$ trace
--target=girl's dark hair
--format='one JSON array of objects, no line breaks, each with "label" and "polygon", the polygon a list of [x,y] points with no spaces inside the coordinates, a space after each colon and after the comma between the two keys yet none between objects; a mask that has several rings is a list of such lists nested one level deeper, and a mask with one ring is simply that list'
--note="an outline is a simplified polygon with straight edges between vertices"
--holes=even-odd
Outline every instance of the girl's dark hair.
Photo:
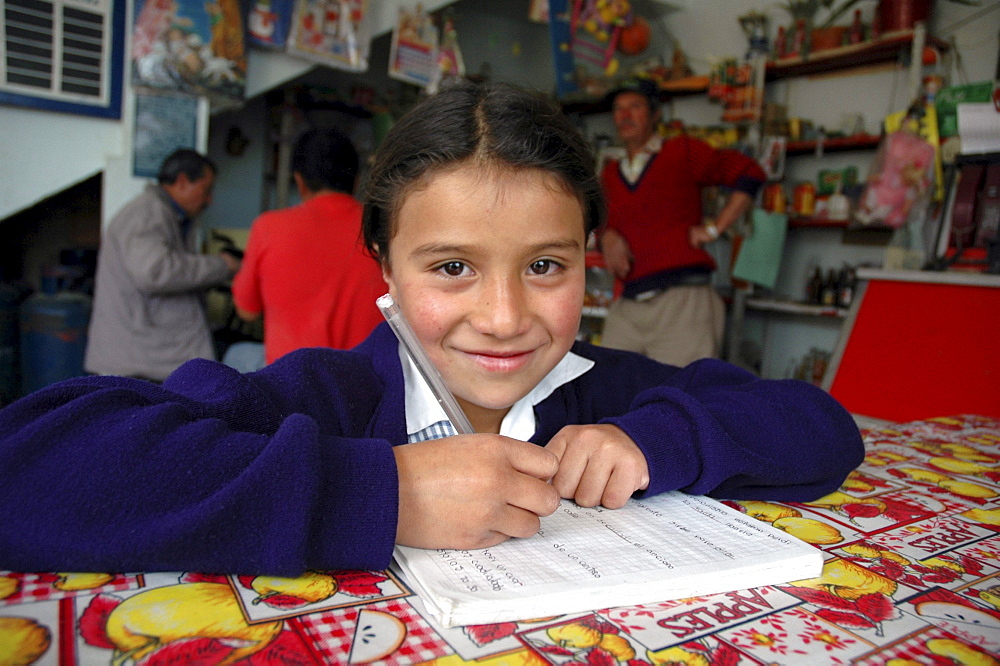
[{"label": "girl's dark hair", "polygon": [[538,169],[554,175],[581,202],[586,235],[595,230],[604,220],[605,204],[591,148],[570,121],[550,100],[539,93],[502,83],[480,84],[461,82],[445,89],[420,103],[401,118],[388,133],[377,152],[365,188],[362,230],[366,247],[381,263],[387,261],[397,215],[404,199],[429,173],[468,162],[473,166],[484,165],[501,169]]}]

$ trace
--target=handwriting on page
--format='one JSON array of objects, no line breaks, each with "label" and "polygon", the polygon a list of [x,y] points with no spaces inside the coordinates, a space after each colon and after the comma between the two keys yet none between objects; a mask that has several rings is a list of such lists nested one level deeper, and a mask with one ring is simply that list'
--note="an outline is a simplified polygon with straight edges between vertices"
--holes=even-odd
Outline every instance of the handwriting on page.
[{"label": "handwriting on page", "polygon": [[[564,500],[557,513],[543,519],[540,531],[534,537],[509,541],[488,549],[476,550],[438,550],[434,559],[443,574],[469,592],[503,591],[567,580],[600,579],[612,571],[616,577],[658,568],[670,570],[694,562],[729,560],[764,552],[759,540],[756,547],[735,536],[762,533],[751,517],[743,520],[695,497],[686,497],[681,501],[655,508],[641,501],[631,501],[626,509],[583,508]],[[662,544],[665,530],[670,532],[669,555],[651,544]],[[608,532],[618,538],[608,540]]]}]

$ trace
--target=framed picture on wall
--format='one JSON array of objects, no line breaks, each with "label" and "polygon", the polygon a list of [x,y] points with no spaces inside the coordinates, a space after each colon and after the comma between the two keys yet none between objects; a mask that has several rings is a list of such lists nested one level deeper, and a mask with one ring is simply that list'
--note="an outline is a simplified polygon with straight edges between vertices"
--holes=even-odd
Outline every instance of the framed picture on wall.
[{"label": "framed picture on wall", "polygon": [[246,65],[242,11],[237,0],[137,0],[132,37],[132,78],[134,86],[242,100],[245,88]]},{"label": "framed picture on wall", "polygon": [[162,91],[137,90],[135,97],[135,120],[133,142],[133,176],[143,178],[155,178],[164,159],[177,148],[188,148],[203,151],[202,135],[206,133],[207,114],[207,98]]}]

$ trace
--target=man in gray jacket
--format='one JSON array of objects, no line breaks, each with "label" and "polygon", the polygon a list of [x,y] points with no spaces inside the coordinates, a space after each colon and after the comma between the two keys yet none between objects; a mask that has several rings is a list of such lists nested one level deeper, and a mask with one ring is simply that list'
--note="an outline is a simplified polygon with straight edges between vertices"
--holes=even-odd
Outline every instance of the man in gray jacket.
[{"label": "man in gray jacket", "polygon": [[214,163],[194,150],[180,149],[168,156],[161,165],[156,186],[152,184],[120,210],[103,231],[97,266],[94,303],[85,358],[85,369],[91,373],[129,376],[161,381],[182,363],[196,357],[214,359],[215,355],[203,292],[209,287],[226,283],[239,268],[239,259],[225,252],[213,256],[197,252],[194,218],[210,204],[216,171]]}]

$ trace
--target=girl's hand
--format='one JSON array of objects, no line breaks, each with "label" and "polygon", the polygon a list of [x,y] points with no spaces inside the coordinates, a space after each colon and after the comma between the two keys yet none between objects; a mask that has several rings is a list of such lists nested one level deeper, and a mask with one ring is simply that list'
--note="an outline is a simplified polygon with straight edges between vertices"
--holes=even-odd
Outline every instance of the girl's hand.
[{"label": "girl's hand", "polygon": [[580,506],[589,507],[600,503],[607,508],[614,509],[622,507],[636,490],[646,489],[649,482],[648,468],[644,455],[635,443],[618,427],[607,424],[579,426],[567,426],[561,429],[544,448],[559,457],[559,468],[551,482],[561,497],[572,499]]},{"label": "girl's hand", "polygon": [[394,447],[399,483],[399,504],[396,543],[423,548],[476,549],[495,545],[511,537],[530,537],[541,527],[539,517],[549,515],[558,508],[560,497],[548,481],[558,470],[558,458],[538,445],[490,434],[474,434],[450,437]]}]

